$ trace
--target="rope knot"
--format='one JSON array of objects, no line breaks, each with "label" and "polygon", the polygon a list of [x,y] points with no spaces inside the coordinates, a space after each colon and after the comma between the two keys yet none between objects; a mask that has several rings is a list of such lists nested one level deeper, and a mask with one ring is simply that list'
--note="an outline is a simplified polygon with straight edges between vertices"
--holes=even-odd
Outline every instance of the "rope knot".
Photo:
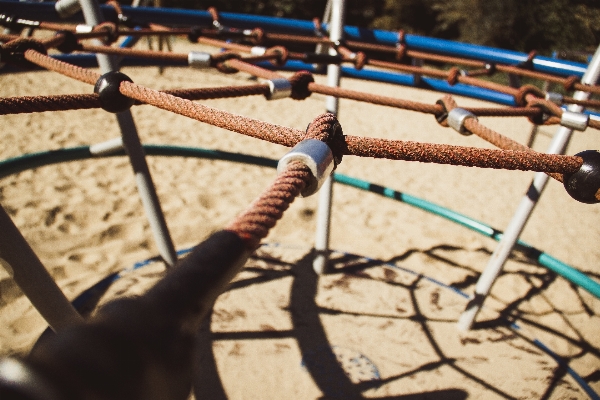
[{"label": "rope knot", "polygon": [[533,115],[528,117],[529,121],[537,125],[542,125],[546,123],[551,116],[561,117],[563,112],[561,108],[553,102],[543,99],[535,98],[537,99],[532,99],[528,102],[527,107],[534,107],[540,109],[540,113],[537,115]]},{"label": "rope knot", "polygon": [[331,113],[325,113],[315,118],[307,127],[305,139],[316,139],[325,142],[330,147],[334,159],[335,167],[341,163],[343,155],[346,153],[347,148],[342,128],[335,115]]},{"label": "rope knot", "polygon": [[307,98],[312,94],[309,88],[309,84],[314,82],[313,75],[309,71],[303,70],[296,73],[288,79],[292,87],[292,91],[291,98],[298,100],[303,100]]},{"label": "rope knot", "polygon": [[460,69],[456,67],[452,67],[449,71],[448,69],[447,81],[449,85],[454,86],[458,81],[459,75],[460,77],[461,73]]},{"label": "rope knot", "polygon": [[25,58],[25,52],[28,50],[33,50],[45,55],[47,52],[46,47],[38,40],[26,38],[19,38],[2,45],[0,51],[0,61],[14,64],[20,67],[30,67],[31,65]]},{"label": "rope knot", "polygon": [[523,107],[528,105],[529,101],[527,98],[530,94],[541,99],[545,98],[545,93],[535,86],[531,85],[522,85],[515,96],[515,100],[518,105]]},{"label": "rope knot", "polygon": [[111,22],[104,22],[97,25],[93,28],[93,32],[103,32],[106,36],[102,40],[104,44],[109,45],[115,42],[119,39],[118,28],[116,24]]},{"label": "rope knot", "polygon": [[256,45],[260,44],[263,40],[264,36],[264,31],[260,28],[254,28],[250,33],[248,38],[250,42]]},{"label": "rope knot", "polygon": [[434,114],[436,120],[441,126],[448,127],[448,113],[458,106],[455,101],[450,95],[445,95],[443,98],[436,101],[436,105],[440,106],[439,111]]},{"label": "rope knot", "polygon": [[271,56],[275,56],[277,58],[269,60],[272,64],[278,67],[284,66],[287,61],[288,57],[288,51],[285,47],[281,46],[274,46],[266,50],[265,55]]},{"label": "rope knot", "polygon": [[241,55],[237,53],[229,51],[225,51],[220,53],[211,55],[211,66],[215,67],[219,71],[227,74],[240,72],[238,70],[227,65],[225,61],[232,59],[242,59]]},{"label": "rope knot", "polygon": [[569,91],[574,90],[575,83],[576,84],[580,82],[580,81],[579,77],[575,76],[569,76],[565,81],[563,85],[564,85],[565,90]]}]

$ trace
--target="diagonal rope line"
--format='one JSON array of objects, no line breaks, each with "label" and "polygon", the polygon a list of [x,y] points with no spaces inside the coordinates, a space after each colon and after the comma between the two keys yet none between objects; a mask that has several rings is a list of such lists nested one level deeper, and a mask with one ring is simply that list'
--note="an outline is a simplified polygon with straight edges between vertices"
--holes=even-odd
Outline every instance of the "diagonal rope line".
[{"label": "diagonal rope line", "polygon": [[234,232],[245,241],[249,249],[254,250],[259,246],[260,240],[266,237],[269,231],[283,215],[284,212],[309,182],[311,175],[310,169],[302,163],[296,161],[289,164],[285,170],[281,172],[271,186],[264,191],[247,209],[233,220],[225,229]]}]

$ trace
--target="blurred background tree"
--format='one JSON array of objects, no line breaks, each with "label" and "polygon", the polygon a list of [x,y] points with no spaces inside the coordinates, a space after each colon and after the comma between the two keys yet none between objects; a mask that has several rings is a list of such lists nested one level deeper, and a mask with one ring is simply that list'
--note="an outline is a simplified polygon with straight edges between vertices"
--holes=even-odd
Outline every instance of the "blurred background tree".
[{"label": "blurred background tree", "polygon": [[[389,30],[403,30],[408,33],[423,35],[527,52],[535,49],[541,54],[549,55],[552,51],[593,52],[600,42],[600,0],[347,0],[346,24]],[[162,0],[164,6],[203,9],[213,6],[223,12],[235,12],[303,19],[323,16],[326,0]]]}]

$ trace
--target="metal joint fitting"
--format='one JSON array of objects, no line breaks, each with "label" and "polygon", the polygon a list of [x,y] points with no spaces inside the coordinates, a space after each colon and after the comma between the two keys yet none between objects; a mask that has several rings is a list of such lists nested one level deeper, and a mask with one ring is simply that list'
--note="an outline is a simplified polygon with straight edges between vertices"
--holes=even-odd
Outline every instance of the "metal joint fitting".
[{"label": "metal joint fitting", "polygon": [[261,56],[265,54],[267,49],[265,47],[259,46],[254,46],[253,48],[252,46],[250,53],[255,56]]},{"label": "metal joint fitting", "polygon": [[564,103],[563,102],[564,98],[562,94],[554,92],[547,92],[545,96],[545,100],[547,100],[551,102],[560,106]]},{"label": "metal joint fitting", "polygon": [[310,182],[301,192],[301,197],[307,197],[317,192],[324,182],[332,174],[334,167],[334,161],[332,151],[326,143],[316,139],[307,139],[300,142],[285,155],[280,159],[277,168],[278,173],[281,173],[291,161],[299,161],[306,165],[310,170],[312,174]]},{"label": "metal joint fitting", "polygon": [[89,149],[90,153],[94,156],[105,156],[109,155],[114,154],[124,149],[122,136],[117,138],[111,139],[107,141],[90,145]]},{"label": "metal joint fitting", "polygon": [[287,79],[283,78],[274,78],[276,79],[266,80],[270,90],[266,97],[269,100],[273,100],[285,98],[290,97],[292,93],[292,85]]},{"label": "metal joint fitting", "polygon": [[464,126],[465,119],[473,118],[477,121],[477,117],[471,112],[458,107],[451,110],[448,114],[447,121],[449,126],[461,134],[467,136],[471,135],[472,133],[466,130]]},{"label": "metal joint fitting", "polygon": [[79,0],[58,0],[55,4],[55,9],[60,18],[64,19],[69,17],[75,14],[82,9],[80,5]]},{"label": "metal joint fitting", "polygon": [[89,33],[93,32],[93,26],[82,24],[78,24],[75,29],[75,32],[78,33]]},{"label": "metal joint fitting", "polygon": [[562,114],[560,124],[563,126],[574,130],[583,131],[588,127],[590,116],[586,114],[564,110]]},{"label": "metal joint fitting", "polygon": [[[7,392],[11,398],[42,399],[48,399],[52,400],[61,398],[60,394],[47,379],[43,377],[23,362],[15,358],[5,358],[0,361],[0,388],[3,393]],[[14,392],[15,397],[11,396]]]},{"label": "metal joint fitting", "polygon": [[192,51],[188,53],[188,65],[193,68],[199,69],[210,68],[211,64],[211,54],[204,52],[200,52]]}]

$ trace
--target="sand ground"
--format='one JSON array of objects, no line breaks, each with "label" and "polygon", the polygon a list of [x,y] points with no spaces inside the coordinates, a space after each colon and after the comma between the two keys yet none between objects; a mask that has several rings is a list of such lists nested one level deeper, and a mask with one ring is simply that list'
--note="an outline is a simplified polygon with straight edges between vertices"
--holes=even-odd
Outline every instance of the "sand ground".
[{"label": "sand ground", "polygon": [[[226,293],[219,297],[209,322],[202,330],[198,355],[197,392],[208,398],[306,398],[363,396],[373,398],[586,398],[579,384],[550,356],[534,344],[536,337],[564,359],[596,390],[600,392],[600,301],[515,251],[498,280],[474,331],[458,333],[455,323],[467,300],[444,285],[452,285],[469,295],[497,242],[436,216],[380,196],[336,184],[334,192],[331,239],[333,271],[316,277],[310,265],[318,196],[298,199],[265,241],[271,244],[259,250]],[[60,164],[33,169],[0,179],[0,202],[68,297],[73,298],[104,277],[158,253],[138,197],[131,168],[124,156]],[[173,240],[179,250],[196,244],[240,213],[276,176],[273,169],[212,160],[154,157],[148,160]],[[504,230],[534,174],[530,172],[503,171],[347,157],[337,171],[431,201]],[[521,239],[596,278],[600,277],[600,207],[574,202],[558,182],[550,182]],[[0,159],[27,153],[97,143],[119,136],[115,118],[100,109],[2,116]],[[149,106],[132,107],[142,142],[209,148],[279,159],[287,149],[194,121]],[[465,137],[438,125],[432,116],[350,101],[341,100],[339,118],[345,134],[492,148],[477,137]],[[47,325],[4,271],[0,269],[0,355],[25,355]],[[287,99],[270,102],[261,97],[204,101],[206,105],[302,130],[324,110],[325,97],[314,94],[304,102]],[[224,75],[214,71],[192,71],[185,69],[125,68],[125,72],[137,83],[156,89],[249,84],[253,82],[247,74]],[[49,71],[0,75],[0,96],[91,93],[91,87]],[[123,274],[101,300],[142,292],[163,273],[161,263]],[[431,103],[442,97],[440,93],[343,78],[342,87]],[[480,118],[488,126],[524,144],[532,128],[525,119]],[[598,131],[576,132],[567,153],[598,148]],[[533,148],[544,151],[556,127],[542,127]],[[479,101],[456,97],[459,106],[484,105]],[[521,330],[510,329],[503,320],[513,318]],[[338,364],[326,356],[334,354]]]}]

